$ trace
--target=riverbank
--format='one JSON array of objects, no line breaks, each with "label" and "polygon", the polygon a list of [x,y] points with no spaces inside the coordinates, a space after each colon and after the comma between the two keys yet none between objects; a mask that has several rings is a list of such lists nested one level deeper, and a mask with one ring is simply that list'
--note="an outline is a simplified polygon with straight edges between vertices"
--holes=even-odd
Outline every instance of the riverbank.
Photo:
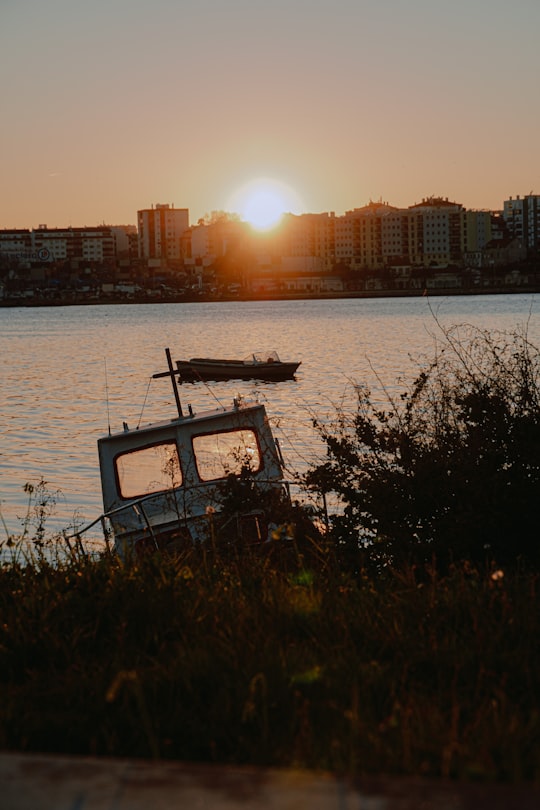
[{"label": "riverbank", "polygon": [[65,297],[0,299],[0,307],[57,307],[91,305],[151,304],[168,303],[205,303],[214,302],[219,303],[241,301],[281,301],[404,298],[435,297],[462,296],[461,297],[524,294],[540,294],[540,285],[524,285],[522,286],[498,286],[466,289],[458,288],[440,288],[417,290],[375,290],[328,292],[305,292],[289,293],[277,292],[267,293],[224,295],[200,294],[196,293],[176,295],[139,296],[113,295],[93,297],[75,293]]}]

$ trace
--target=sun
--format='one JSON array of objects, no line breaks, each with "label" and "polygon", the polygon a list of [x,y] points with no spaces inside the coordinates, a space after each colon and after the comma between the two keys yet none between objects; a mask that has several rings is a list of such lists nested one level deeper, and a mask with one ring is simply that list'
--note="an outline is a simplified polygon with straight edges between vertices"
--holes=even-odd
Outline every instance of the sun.
[{"label": "sun", "polygon": [[239,213],[243,220],[247,221],[254,228],[262,231],[269,230],[277,226],[285,213],[293,213],[302,207],[298,195],[290,188],[282,182],[266,178],[257,178],[244,185],[233,196],[231,203],[232,208]]},{"label": "sun", "polygon": [[257,229],[262,230],[267,230],[277,225],[283,215],[285,209],[285,205],[281,196],[273,190],[261,188],[255,191],[247,198],[242,211],[243,218],[250,223]]}]

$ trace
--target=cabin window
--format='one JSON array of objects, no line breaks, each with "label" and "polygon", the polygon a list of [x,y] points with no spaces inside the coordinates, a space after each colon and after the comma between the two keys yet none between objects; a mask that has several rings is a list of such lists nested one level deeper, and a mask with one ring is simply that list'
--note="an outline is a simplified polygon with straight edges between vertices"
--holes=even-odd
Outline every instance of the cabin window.
[{"label": "cabin window", "polygon": [[240,475],[243,471],[248,470],[254,474],[262,468],[262,460],[255,431],[248,429],[237,430],[200,435],[193,438],[193,449],[199,477],[203,482],[226,477],[230,475]]},{"label": "cabin window", "polygon": [[116,469],[120,495],[124,498],[133,498],[178,487],[182,484],[182,476],[176,442],[168,441],[122,454],[116,458]]}]

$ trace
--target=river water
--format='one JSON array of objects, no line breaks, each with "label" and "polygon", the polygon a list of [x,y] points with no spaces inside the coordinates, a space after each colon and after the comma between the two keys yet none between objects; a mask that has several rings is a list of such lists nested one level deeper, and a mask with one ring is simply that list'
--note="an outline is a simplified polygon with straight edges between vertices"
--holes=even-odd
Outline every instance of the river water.
[{"label": "river water", "polygon": [[0,310],[0,506],[4,525],[0,532],[18,533],[26,510],[25,484],[45,479],[49,492],[58,492],[55,512],[46,525],[52,531],[93,520],[102,510],[96,441],[102,435],[122,429],[124,420],[131,426],[176,415],[173,394],[168,379],[151,380],[153,373],[166,370],[165,347],[170,348],[173,360],[199,356],[243,357],[251,350],[276,349],[281,358],[302,361],[295,380],[276,383],[230,381],[210,384],[186,384],[180,389],[184,407],[191,403],[195,411],[230,404],[236,394],[264,402],[289,469],[301,471],[321,456],[323,448],[311,425],[312,415],[325,420],[352,397],[352,382],[367,383],[378,397],[384,389],[399,393],[413,379],[422,357],[432,357],[443,328],[458,324],[472,324],[488,330],[513,330],[526,327],[531,342],[540,346],[540,295],[507,295],[321,300],[86,306],[39,308],[5,308]]}]

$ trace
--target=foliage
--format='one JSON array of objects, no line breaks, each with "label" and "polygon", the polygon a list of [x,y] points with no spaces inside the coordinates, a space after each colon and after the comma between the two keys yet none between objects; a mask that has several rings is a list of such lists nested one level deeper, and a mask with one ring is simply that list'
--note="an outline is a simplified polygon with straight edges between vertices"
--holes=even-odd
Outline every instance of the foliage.
[{"label": "foliage", "polygon": [[0,675],[3,699],[0,708],[0,747],[4,750],[158,758],[285,767],[293,766],[356,774],[404,774],[470,780],[521,782],[540,779],[538,575],[523,572],[483,571],[468,565],[453,567],[444,578],[431,569],[385,569],[382,575],[351,577],[323,559],[307,567],[302,555],[282,561],[246,551],[236,560],[204,547],[173,557],[154,556],[125,565],[115,557],[5,565],[0,568]]},{"label": "foliage", "polygon": [[[288,493],[281,483],[277,483],[273,486],[260,487],[250,468],[250,464],[246,463],[242,467],[239,475],[229,474],[219,489],[219,513],[210,512],[215,540],[223,551],[227,548],[234,550],[247,544],[262,542],[271,544],[274,539],[286,539],[294,542],[294,546],[309,556],[322,542],[321,534],[310,518],[308,507],[292,502]],[[280,542],[278,551],[282,554],[283,548]]]},{"label": "foliage", "polygon": [[1,512],[0,519],[5,536],[5,540],[0,543],[0,558],[14,562],[25,562],[43,558],[52,551],[55,556],[58,552],[60,547],[55,537],[48,537],[46,533],[46,522],[55,512],[58,500],[61,495],[60,490],[51,490],[47,481],[42,478],[35,483],[28,482],[24,485],[23,489],[27,496],[26,512],[19,520],[21,529],[15,534],[10,531]]},{"label": "foliage", "polygon": [[339,411],[332,425],[313,420],[326,445],[327,459],[310,470],[304,480],[311,489],[339,495],[344,513],[334,518],[332,533],[339,546],[355,566],[360,558],[381,564],[408,560],[421,563],[436,559],[441,566],[459,558],[482,562],[487,558],[503,564],[522,558],[537,568],[540,564],[537,501],[540,483],[540,356],[523,332],[504,333],[490,332],[465,325],[444,330],[433,359],[424,365],[410,388],[397,401],[388,395],[386,408],[380,408],[365,387],[357,386],[357,411],[351,415]]},{"label": "foliage", "polygon": [[221,210],[214,210],[210,213],[207,213],[197,221],[198,226],[207,226],[219,224],[227,224],[232,222],[236,223],[241,221],[240,216],[236,213],[232,213]]}]

